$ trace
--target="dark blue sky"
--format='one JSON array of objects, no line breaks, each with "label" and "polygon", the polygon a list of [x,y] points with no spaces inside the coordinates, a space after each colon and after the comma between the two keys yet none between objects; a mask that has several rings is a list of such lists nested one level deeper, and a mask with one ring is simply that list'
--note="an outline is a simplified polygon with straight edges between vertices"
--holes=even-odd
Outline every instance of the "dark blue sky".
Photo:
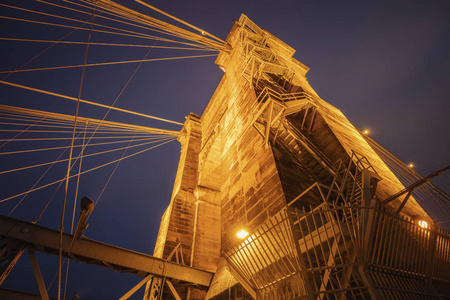
[{"label": "dark blue sky", "polygon": [[[357,128],[370,130],[373,138],[405,162],[413,162],[420,173],[426,175],[450,163],[449,113],[450,109],[450,4],[445,1],[240,1],[148,1],[153,5],[224,39],[232,26],[232,21],[244,13],[257,24],[275,35],[297,50],[294,57],[311,68],[306,77],[320,97],[340,109]],[[89,220],[90,226],[86,232],[87,237],[145,253],[152,253],[161,215],[169,203],[180,149],[176,141],[121,162]],[[176,61],[152,62],[143,64],[115,106],[180,122],[191,112],[201,115],[223,74],[214,63],[214,57]],[[141,279],[94,267],[71,262],[68,291],[69,299],[76,292],[83,299],[117,299]],[[84,81],[82,99],[111,104],[136,68],[137,64],[89,68]],[[76,97],[80,80],[81,69],[60,71],[44,71],[15,74],[4,80]],[[0,104],[4,104],[71,114],[75,112],[75,103],[6,86],[0,86]],[[59,39],[71,30],[0,19],[0,37],[15,37],[41,39]],[[46,48],[49,44],[0,41],[1,70],[15,69]],[[57,45],[30,63],[26,68],[83,63],[84,45]],[[87,63],[142,59],[149,49],[143,48],[90,47]],[[1,199],[27,190],[46,169],[40,169],[33,173],[2,175]],[[38,293],[28,257],[24,256],[3,286]],[[11,216],[33,221],[54,191],[50,190],[30,194]],[[81,181],[79,193],[97,200],[115,165],[87,175]],[[120,113],[111,113],[108,120],[176,130],[180,127]],[[39,223],[56,229],[59,225],[62,196],[60,190]],[[1,170],[34,162],[54,160],[56,153],[10,159],[0,158]],[[38,255],[46,285],[50,284],[57,270],[57,257]],[[94,32],[91,40],[152,45],[155,41],[140,39],[108,37]],[[203,54],[195,51],[151,50],[149,58]],[[11,4],[48,11],[55,11],[48,6],[31,1],[2,1]],[[82,105],[80,115],[101,119],[105,111]],[[41,19],[30,14],[0,7],[0,15]],[[450,175],[446,174],[434,182],[445,191],[450,192]],[[0,203],[0,213],[7,215],[18,199]],[[87,41],[87,32],[76,32],[65,40]],[[156,14],[131,1],[119,1],[145,13]],[[64,177],[64,166],[49,175],[49,181]],[[68,206],[73,205],[74,183],[71,183]],[[71,213],[68,209],[65,228],[70,228]],[[56,281],[49,292],[51,296],[56,296]],[[120,154],[105,157],[105,161],[119,158]],[[2,138],[9,138],[8,133],[0,132]],[[75,16],[86,21],[90,16]],[[95,165],[101,160],[85,163]],[[21,145],[7,145],[12,149]],[[142,290],[135,299],[142,298]]]}]

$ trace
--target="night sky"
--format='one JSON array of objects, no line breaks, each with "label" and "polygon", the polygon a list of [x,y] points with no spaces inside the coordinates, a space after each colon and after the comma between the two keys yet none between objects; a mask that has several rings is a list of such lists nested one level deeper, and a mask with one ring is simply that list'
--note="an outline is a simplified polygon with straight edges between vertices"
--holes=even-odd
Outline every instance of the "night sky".
[{"label": "night sky", "polygon": [[[341,110],[358,129],[369,129],[372,138],[406,163],[413,163],[416,171],[425,176],[450,164],[449,112],[450,104],[450,2],[446,1],[248,1],[147,1],[151,4],[225,40],[233,22],[243,13],[258,25],[267,30],[297,50],[294,57],[312,69],[307,74],[308,80],[319,96]],[[98,202],[89,220],[90,225],[85,234],[89,238],[152,255],[161,216],[169,203],[180,151],[179,143],[174,141],[168,144],[132,157],[121,162],[101,197],[101,193],[116,165],[111,165],[81,178],[78,199],[85,195]],[[201,115],[223,74],[211,57],[143,63],[116,103],[118,107],[183,123],[190,112]],[[67,299],[76,294],[82,299],[117,299],[142,279],[97,267],[71,262],[70,266]],[[111,105],[139,64],[133,64],[87,68],[80,98]],[[77,97],[81,74],[79,69],[40,71],[17,73],[3,79],[6,74],[0,74],[1,80]],[[0,104],[75,115],[76,103],[0,84]],[[0,38],[17,38],[58,40],[73,30],[38,24],[33,24],[0,18]],[[0,40],[1,71],[14,70],[47,48],[50,44]],[[38,57],[23,68],[34,68],[84,63],[85,45],[58,44]],[[0,200],[27,191],[46,169],[37,168],[30,171],[0,174]],[[143,59],[150,48],[135,48],[90,46],[87,63]],[[39,293],[29,259],[25,253],[1,287]],[[29,194],[10,216],[32,222],[37,217],[56,189],[50,188]],[[0,155],[0,171],[56,159],[60,152],[16,156]],[[106,120],[180,131],[180,126],[114,112],[108,115]],[[59,226],[63,195],[62,187],[38,223],[55,229]],[[55,277],[58,263],[57,257],[39,254],[38,258],[47,288]],[[73,23],[0,6],[1,16],[32,19],[65,24]],[[111,37],[94,32],[91,41],[154,45],[154,40],[125,37]],[[216,52],[153,49],[146,58],[155,58],[211,54]],[[5,1],[1,3],[60,14],[62,10],[34,1]],[[0,152],[42,147],[42,142],[25,144],[11,142],[3,146],[0,141]],[[101,119],[106,111],[86,105],[80,105],[80,116]],[[70,228],[76,180],[71,180],[65,228]],[[62,163],[48,174],[47,182],[63,178],[68,164]],[[84,168],[120,158],[122,151],[86,162]],[[450,176],[449,172],[431,181],[445,191],[450,193]],[[0,214],[8,215],[20,198],[0,202]],[[132,1],[118,2],[155,17],[159,15]],[[64,40],[87,41],[88,31],[76,31]],[[88,20],[91,16],[65,12],[65,16]],[[0,131],[0,139],[9,139],[18,133]],[[48,293],[56,298],[57,283],[56,279]],[[133,299],[141,299],[143,294],[141,289]],[[0,128],[11,129],[2,123]]]}]

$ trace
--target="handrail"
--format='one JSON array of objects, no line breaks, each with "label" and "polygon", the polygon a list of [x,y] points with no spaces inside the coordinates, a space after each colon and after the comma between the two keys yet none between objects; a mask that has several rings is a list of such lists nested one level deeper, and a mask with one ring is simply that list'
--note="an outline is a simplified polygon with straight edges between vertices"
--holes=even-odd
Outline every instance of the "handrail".
[{"label": "handrail", "polygon": [[314,99],[311,95],[306,92],[302,91],[302,92],[289,93],[285,93],[281,94],[266,86],[261,92],[257,99],[257,103],[262,101],[264,97],[270,96],[277,99],[278,100],[283,102],[296,100],[305,99],[309,100],[310,101],[312,105],[317,106]]},{"label": "handrail", "polygon": [[[316,159],[318,158],[321,164],[330,174],[335,175],[336,173],[335,167],[329,159],[311,142],[296,128],[289,122],[288,122],[287,126],[288,126],[287,130],[289,131],[289,130],[293,132],[295,137],[300,141],[304,143],[306,147],[305,147],[312,156]],[[312,152],[310,148],[314,149],[313,150]]]},{"label": "handrail", "polygon": [[[437,227],[423,228],[413,220],[396,216],[383,205],[379,203],[371,207],[348,205],[322,205],[308,211],[287,207],[254,229],[246,240],[228,249],[224,254],[230,264],[241,272],[242,276],[251,284],[256,293],[269,294],[275,291],[278,298],[290,298],[283,289],[277,288],[295,282],[299,285],[306,285],[309,280],[314,283],[310,296],[316,297],[323,293],[337,297],[343,292],[358,290],[359,293],[368,294],[367,285],[363,282],[350,282],[350,273],[344,276],[342,272],[354,272],[356,266],[366,267],[358,270],[370,277],[369,272],[388,272],[397,276],[450,282],[450,256],[447,249],[450,244],[450,233]],[[343,283],[339,288],[326,288],[329,281]],[[301,287],[294,292],[305,293],[305,287]],[[373,228],[372,233],[368,234],[368,228]],[[373,287],[383,289],[382,285]]]}]

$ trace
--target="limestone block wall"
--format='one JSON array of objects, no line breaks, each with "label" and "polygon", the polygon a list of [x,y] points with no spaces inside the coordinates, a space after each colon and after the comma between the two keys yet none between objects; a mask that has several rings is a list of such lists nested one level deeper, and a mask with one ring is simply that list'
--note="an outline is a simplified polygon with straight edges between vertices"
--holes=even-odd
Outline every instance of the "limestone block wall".
[{"label": "limestone block wall", "polygon": [[[252,229],[269,219],[286,205],[286,198],[273,150],[251,124],[257,104],[257,96],[253,85],[243,77],[241,43],[239,32],[241,24],[236,23],[230,33],[227,40],[233,47],[232,53],[221,53],[215,62],[226,72],[201,118],[191,114],[185,124],[186,135],[180,138],[182,149],[171,202],[163,217],[155,249],[155,255],[166,258],[176,245],[181,240],[185,259],[191,266],[215,271],[220,257],[220,251],[224,251],[240,242],[236,237],[237,231],[242,228]],[[281,60],[289,63],[295,50],[273,36],[268,44],[279,53]],[[307,72],[307,67],[295,61],[295,68],[300,76]],[[296,81],[307,82],[303,75]]]},{"label": "limestone block wall", "polygon": [[178,169],[173,191],[171,203],[164,214],[162,219],[154,253],[155,257],[167,258],[180,240],[182,244],[184,262],[191,262],[191,256],[192,244],[194,237],[196,207],[196,198],[194,192],[197,186],[198,170],[198,153],[200,152],[201,134],[201,129],[199,117],[193,114],[190,114],[184,126],[185,134],[180,136],[179,140],[182,145]]},{"label": "limestone block wall", "polygon": [[250,125],[254,115],[257,96],[252,85],[242,76],[242,60],[240,56],[240,45],[236,35],[239,29],[235,24],[227,40],[233,45],[233,51],[225,57],[220,56],[216,62],[225,70],[224,76],[202,117],[202,129],[204,133],[212,132],[214,127],[217,132],[213,134],[205,134],[203,144],[220,139],[221,149],[220,161],[221,173],[220,195],[221,201],[221,242],[223,251],[239,242],[235,235],[240,228],[255,228],[281,209],[286,203],[272,150],[265,142],[263,137]]}]

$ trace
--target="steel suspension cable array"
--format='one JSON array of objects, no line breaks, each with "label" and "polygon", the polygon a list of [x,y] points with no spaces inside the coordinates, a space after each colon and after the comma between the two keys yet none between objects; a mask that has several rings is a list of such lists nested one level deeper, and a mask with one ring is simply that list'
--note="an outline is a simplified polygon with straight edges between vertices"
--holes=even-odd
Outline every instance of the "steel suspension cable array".
[{"label": "steel suspension cable array", "polygon": [[[111,161],[81,172],[81,175],[90,172],[117,162],[124,159],[143,153],[150,150],[176,140],[176,138],[172,138],[160,143],[161,144],[156,145],[126,156],[120,159],[118,159]],[[49,186],[56,184],[65,180],[65,178],[58,180],[50,183],[30,190],[26,192],[15,195],[4,199],[0,200],[0,202],[4,202],[9,200],[26,194],[30,192],[36,191]],[[72,178],[78,175],[79,174],[74,174],[76,175],[72,175],[68,178]]]},{"label": "steel suspension cable array", "polygon": [[[422,176],[383,147],[361,131],[360,132],[364,138],[386,164],[393,173],[399,178],[401,183],[407,186],[413,185],[414,183],[422,181],[425,178]],[[441,220],[436,223],[440,224],[446,222],[450,216],[450,196],[431,183],[425,180],[422,185],[414,189],[413,194],[414,198],[423,206],[427,208],[427,212],[431,212],[433,214],[437,214],[432,209],[431,201],[440,208],[440,213],[446,214],[446,220]]]},{"label": "steel suspension cable array", "polygon": [[12,71],[0,71],[0,74],[4,73],[19,72],[41,71],[48,70],[53,70],[73,68],[78,68],[98,66],[115,65],[121,64],[136,63],[146,62],[165,61],[170,60],[189,59],[196,58],[209,57],[216,56],[216,54],[208,54],[204,55],[199,55],[185,56],[177,57],[159,58],[139,60],[118,61],[112,62],[96,63],[92,63],[84,65],[71,65],[52,67],[45,67],[29,69],[24,69]]},{"label": "steel suspension cable array", "polygon": [[[76,186],[74,198],[74,202],[73,206],[72,217],[70,233],[73,234],[73,230],[74,226],[75,218],[76,207],[78,196],[80,181],[80,176],[82,168],[83,153],[85,148],[85,144],[87,127],[87,122],[85,125],[85,129],[83,137],[82,148],[81,152],[80,153],[80,159],[78,173]],[[65,300],[67,288],[69,270],[69,266],[70,260],[67,260],[66,272],[65,276],[64,291],[63,293],[64,297],[63,299]],[[74,127],[76,127],[76,124],[74,124]],[[72,147],[73,149],[73,144]]]},{"label": "steel suspension cable array", "polygon": [[[172,16],[144,2],[136,0],[139,3],[147,7],[171,18],[200,32],[200,34],[194,33],[190,31],[138,12],[118,4],[112,1],[104,0],[98,0],[99,5],[103,10],[112,12],[118,15],[132,20],[139,23],[148,25],[151,28],[156,28],[177,36],[180,38],[189,40],[218,50],[229,51],[231,50],[230,46],[224,41],[186,22]],[[83,2],[93,5],[97,3],[96,0],[84,0]],[[209,36],[213,38],[208,38]]]},{"label": "steel suspension cable array", "polygon": [[[173,140],[179,136],[180,132],[155,128],[88,118],[79,117],[79,127],[92,128],[92,133],[98,132],[96,136],[92,135],[89,140],[94,139],[106,139],[106,142],[80,145],[74,145],[74,148],[82,147],[81,154],[82,157],[91,157],[122,150],[126,148],[144,147]],[[12,138],[3,140],[8,142],[35,141],[39,140],[46,141],[62,141],[70,138],[17,138],[21,134],[42,134],[41,130],[36,130],[30,129],[42,126],[50,126],[58,129],[50,132],[69,133],[68,131],[60,129],[57,127],[69,128],[66,126],[60,126],[59,124],[69,124],[74,121],[74,116],[29,109],[25,109],[3,105],[0,105],[0,121],[3,115],[19,122],[10,122],[9,125],[17,125],[25,128]],[[56,150],[60,149],[67,151],[70,146],[60,146],[58,147],[51,147],[25,150],[21,147],[23,149],[16,151],[2,152],[0,155],[6,155],[25,154],[31,152]],[[34,167],[51,166],[60,162],[68,161],[68,159],[62,159],[58,158],[57,160],[8,170],[0,170],[0,175],[12,172],[29,169]],[[108,145],[118,145],[113,149],[97,151],[86,154],[82,153],[86,147],[105,146]],[[120,147],[120,143],[129,143],[132,141],[136,144],[125,147]],[[22,194],[0,200],[2,202],[28,193],[22,193]],[[83,133],[83,131],[77,131],[77,135]],[[134,136],[126,135],[133,132]],[[35,191],[35,185],[30,189]],[[75,136],[75,140],[80,139]],[[118,142],[113,140],[118,138]],[[133,137],[134,141],[129,138]]]},{"label": "steel suspension cable array", "polygon": [[[223,41],[211,35],[200,29],[144,3],[139,2],[156,11],[170,17],[175,20],[196,30],[202,33],[201,35],[193,33],[189,31],[159,20],[145,15],[119,5],[111,1],[80,1],[88,5],[81,5],[85,9],[99,6],[98,10],[105,13],[124,19],[133,21],[133,23],[127,22],[126,23],[152,30],[156,30],[162,32],[182,38],[197,42],[201,45],[214,45],[213,49],[224,50],[224,47],[229,50],[229,46]],[[141,62],[145,60],[134,60],[130,61],[125,61],[79,65],[52,67],[38,68],[23,70],[17,69],[13,71],[1,71],[4,73],[44,70],[91,66],[117,64],[135,62]],[[2,81],[0,83],[59,97],[64,99],[75,100],[79,100],[72,97],[8,82]],[[82,21],[42,12],[4,4],[1,4],[6,7],[63,19],[80,22],[86,25],[86,21]],[[44,1],[39,2],[87,14],[88,12],[71,8],[66,6]],[[205,57],[210,55],[203,55],[201,56],[190,56],[172,58],[150,59],[146,61],[151,61],[172,59]],[[71,26],[76,30],[80,29],[93,31],[92,26],[98,25],[93,22],[90,29]],[[86,101],[79,99],[84,103],[106,107],[93,102]],[[207,35],[213,37],[213,43],[204,37]],[[116,18],[104,17],[110,20],[123,22]],[[172,40],[168,40],[157,36],[158,40],[168,41],[172,42]],[[76,5],[80,5],[71,1],[64,2]],[[134,113],[126,110],[120,110],[129,113]],[[24,21],[31,21],[29,20],[21,20]],[[137,25],[144,24],[145,26]]]},{"label": "steel suspension cable array", "polygon": [[[80,123],[88,123],[92,126],[96,126],[100,124],[105,127],[110,128],[135,131],[140,131],[144,133],[151,134],[166,134],[176,136],[180,133],[178,131],[168,130],[150,127],[136,125],[102,120],[92,118],[80,117],[79,118]],[[53,120],[60,122],[67,122],[61,124],[72,124],[71,129],[73,125],[74,116],[70,115],[37,110],[4,105],[0,105],[0,111],[4,111],[18,113],[26,115],[29,117],[44,118],[48,121]],[[103,107],[109,108],[114,111],[115,107],[106,105],[100,105]],[[167,120],[169,123],[173,123],[178,125],[182,125],[182,123],[175,122]],[[142,114],[135,114],[139,116],[152,117]],[[156,120],[165,120],[159,118]],[[121,111],[119,108],[115,110]]]},{"label": "steel suspension cable array", "polygon": [[[198,49],[208,50],[212,50],[216,49],[203,45],[188,43],[171,39],[143,33],[135,31],[123,29],[111,26],[103,25],[104,24],[93,23],[92,25],[96,27],[104,28],[110,30],[91,29],[90,32],[95,32],[139,38],[158,40],[173,43],[188,45]],[[13,9],[21,10],[40,15],[48,16],[73,22],[81,23],[83,24],[77,27],[70,25],[58,23],[47,22],[35,20],[4,16],[0,16],[0,18],[5,19],[16,21],[25,22],[44,25],[67,28],[72,28],[80,30],[89,31],[89,29],[81,27],[87,23],[87,21],[71,18],[66,17],[54,14],[50,14],[43,12],[34,10],[30,10],[15,6],[0,4],[2,6]],[[156,30],[146,27],[141,26],[134,24],[128,23],[128,25],[137,26],[147,30],[151,30],[159,33],[163,33],[177,37],[180,37],[169,32]],[[116,22],[123,23],[123,22],[117,19],[109,19]],[[78,11],[86,14],[90,14],[87,12]]]},{"label": "steel suspension cable array", "polygon": [[[51,121],[48,115],[51,115],[55,121],[57,116],[61,116],[61,119],[65,119],[63,123],[68,123],[67,119],[68,120],[73,119],[73,116],[69,116],[58,114],[46,113],[41,111],[31,110],[18,110],[23,114],[24,112],[28,112],[32,116],[37,116],[38,121],[35,121],[36,118],[28,117],[29,118],[21,118],[22,122],[24,119],[35,123],[30,123],[35,126],[38,126],[39,121],[45,121],[47,124]],[[159,146],[163,144],[174,140],[176,135],[177,134],[171,134],[164,140],[160,140],[163,142],[151,148]],[[124,127],[118,123],[104,122],[107,124],[110,124],[114,126],[114,128],[119,128]],[[100,122],[97,120],[87,119],[86,124],[91,123],[98,123],[100,126]],[[124,157],[125,151],[120,159],[114,162],[118,163],[122,160],[128,157],[131,157],[131,155]],[[125,127],[128,132],[134,126],[126,124],[125,123]],[[47,207],[49,203],[48,202],[41,214],[35,221],[38,221]],[[65,179],[61,179],[59,187],[63,184],[64,180]],[[86,172],[79,172],[79,174],[83,174]],[[142,127],[138,127],[139,130],[142,130]],[[12,109],[17,112],[17,108]],[[132,141],[131,139],[129,142],[129,146]],[[13,114],[5,114],[10,116]],[[30,192],[29,190],[24,196]],[[148,131],[153,132],[153,129]],[[54,122],[55,125],[59,123]],[[54,198],[52,197],[49,202]],[[46,117],[40,117],[44,115]],[[117,164],[116,165],[115,169],[117,168]],[[20,203],[15,206],[17,207]],[[23,125],[28,125],[27,123]],[[176,133],[175,131],[171,133]],[[56,194],[56,189],[54,194]],[[75,175],[70,177],[77,176]],[[24,130],[25,132],[28,130]],[[79,132],[80,134],[83,132]],[[66,149],[69,147],[65,147]]]},{"label": "steel suspension cable array", "polygon": [[[148,133],[152,134],[146,138],[141,138],[135,140],[140,141],[151,140],[149,142],[131,146],[132,147],[140,146],[166,140],[168,138],[156,140],[154,134],[160,135],[161,134],[172,136],[178,136],[179,132],[156,129],[146,127],[129,125],[129,124],[116,123],[103,120],[97,120],[85,118],[80,118],[80,120],[91,128],[95,129],[94,133],[98,131],[103,134],[108,133],[114,133],[114,131],[105,133],[104,128],[111,130],[112,127],[118,134],[122,130],[124,135],[127,132],[134,132],[135,136],[137,133],[143,137]],[[21,116],[21,120],[41,118],[47,118],[47,123],[51,123],[57,120],[58,124],[66,124],[69,126],[55,126],[57,127],[66,128],[71,128],[70,125],[73,121],[74,117],[65,115],[39,111],[35,110],[31,110],[14,107],[2,106],[0,109],[8,112],[10,116],[16,116],[16,118],[11,118],[18,120],[17,116]],[[117,142],[96,143],[92,146],[127,142],[122,140]],[[109,139],[114,138],[126,138],[126,136],[110,137],[112,136],[102,137],[95,137],[91,136],[91,138],[105,138]],[[51,164],[52,167],[57,162],[68,160],[58,160],[50,163],[40,164],[41,166]],[[112,149],[114,150],[103,151],[99,153],[94,153],[89,155],[94,155],[113,151],[117,151],[117,149]],[[63,138],[42,138],[39,140],[59,139],[65,139]],[[38,140],[40,139],[19,139],[15,138],[15,141],[26,140]],[[11,151],[13,152],[3,154],[12,154],[27,151]],[[56,149],[61,148],[66,149],[69,147],[52,147],[52,149]],[[116,109],[112,106],[104,106],[109,108],[109,110]],[[31,151],[40,150],[49,150],[44,148],[42,149],[34,149]],[[55,127],[54,125],[41,125],[44,126],[50,126]],[[14,125],[18,123],[10,123],[10,125]],[[28,134],[33,131],[27,130]],[[86,144],[83,149],[87,146]]]},{"label": "steel suspension cable array", "polygon": [[[97,32],[99,33],[115,35],[127,37],[141,38],[151,40],[162,40],[162,41],[175,43],[197,47],[197,44],[189,43],[178,41],[168,39],[164,39],[159,37],[150,35],[138,34],[125,33],[96,29],[92,29],[93,32]],[[24,22],[36,24],[47,25],[57,27],[65,28],[69,28],[79,30],[87,31],[90,29],[83,28],[80,26],[74,26],[55,23],[39,21],[26,19],[16,18],[12,17],[0,16],[1,19],[4,19]],[[204,47],[205,50],[211,50],[211,48]],[[78,22],[82,22],[81,20]]]},{"label": "steel suspension cable array", "polygon": [[[94,42],[89,44],[92,46],[94,45],[97,46],[114,46],[123,47],[146,48],[156,48],[160,49],[179,50],[187,50],[202,51],[206,51],[202,48],[183,47],[165,46],[156,46],[141,44],[131,44],[109,43],[104,43]],[[87,42],[79,41],[62,41],[52,40],[30,39],[26,39],[10,38],[0,37],[0,40],[11,41],[29,42],[42,43],[65,44],[74,44],[85,45]],[[9,71],[2,71],[3,74]],[[208,51],[216,51],[214,50],[206,50]]]},{"label": "steel suspension cable array", "polygon": [[[200,29],[144,3],[140,3],[188,27],[188,30],[126,8],[111,1],[100,0],[60,1],[56,2],[36,0],[41,3],[56,8],[51,11],[40,11],[13,5],[0,4],[4,9],[12,9],[28,14],[34,14],[35,19],[0,15],[4,19],[61,28],[68,28],[73,30],[59,39],[16,38],[0,37],[0,40],[15,42],[50,43],[51,45],[17,68],[12,70],[0,72],[6,75],[0,80],[1,84],[77,102],[77,110],[74,116],[9,106],[0,105],[0,133],[2,134],[0,147],[7,145],[0,156],[4,158],[35,153],[58,151],[58,158],[38,163],[30,163],[26,166],[15,167],[0,171],[0,175],[46,166],[44,172],[28,191],[4,198],[0,202],[4,202],[21,196],[10,213],[16,209],[31,192],[58,185],[54,192],[35,222],[41,218],[61,186],[65,183],[64,201],[61,217],[60,233],[63,233],[65,207],[67,199],[69,179],[77,177],[77,185],[74,204],[75,208],[80,176],[109,165],[115,164],[114,170],[102,190],[102,194],[121,161],[176,140],[180,136],[180,132],[176,131],[109,121],[96,119],[79,117],[79,103],[88,104],[129,114],[178,125],[183,123],[114,107],[123,90],[111,106],[81,99],[84,73],[87,67],[94,67],[135,63],[140,64],[155,61],[188,59],[214,56],[218,54],[193,55],[189,56],[173,55],[169,57],[136,59],[104,62],[87,62],[87,50],[89,46],[100,46],[159,49],[197,51],[230,51],[229,45],[220,39]],[[5,81],[12,74],[17,77],[19,73],[66,69],[83,68],[77,98],[21,84]],[[24,67],[58,44],[86,45],[86,52],[83,64],[73,64],[61,66]],[[76,31],[89,31],[89,37],[93,32],[103,35],[151,40],[177,44],[173,46],[159,45],[147,45],[136,43],[92,42],[90,36],[86,42],[64,40]],[[81,160],[116,152],[123,151],[122,156],[117,159],[108,158],[108,162],[81,168]],[[62,179],[43,182],[43,178],[60,162],[68,162],[66,176]],[[89,23],[78,17],[61,15],[56,9],[64,10],[79,15],[90,15],[93,10],[90,28],[82,28]],[[58,299],[61,299],[61,246],[58,276]],[[98,146],[114,148],[86,152]],[[21,143],[33,142],[33,148],[27,149]],[[71,170],[75,167],[79,162],[77,174],[71,174]],[[66,140],[71,140],[71,146],[64,144]],[[72,138],[64,137],[67,133],[72,133]],[[101,25],[100,19],[110,23]],[[79,149],[79,154],[73,153],[74,149]],[[63,157],[70,150],[69,158]],[[129,26],[121,29],[116,25]],[[95,139],[100,141],[95,143],[89,143]],[[73,228],[75,209],[72,217]],[[94,17],[100,14],[94,23]],[[167,36],[158,36],[154,34],[163,34]],[[51,20],[38,19],[44,17]],[[122,143],[128,144],[125,148]]]},{"label": "steel suspension cable array", "polygon": [[[8,74],[20,72],[50,70],[72,68],[91,66],[111,65],[116,64],[133,63],[147,61],[154,61],[178,59],[195,58],[212,56],[216,55],[201,55],[197,56],[183,56],[142,60],[134,60],[111,62],[85,64],[83,65],[76,65],[53,67],[49,67],[29,69],[21,69],[24,65],[17,69],[10,71],[2,71],[2,73],[6,73]],[[67,18],[60,16],[17,7],[9,5],[1,4],[4,6],[25,11],[68,20],[80,22],[82,25],[77,27],[60,24],[53,24],[46,22],[35,21],[36,23],[43,24],[74,28],[74,30],[85,30],[96,31],[91,27],[94,25],[98,25],[93,22],[90,29],[82,28],[86,21],[76,20],[72,18]],[[193,34],[181,29],[177,29],[169,24],[150,18],[153,23],[164,29],[163,32],[192,40]],[[2,80],[0,83],[20,88],[55,96],[60,98],[78,101],[76,98],[59,94],[17,84],[16,84]],[[116,6],[112,14],[118,16],[129,19],[130,11],[120,6]],[[168,39],[142,34],[138,34],[139,37],[148,37],[159,40],[170,42],[178,42]],[[0,17],[28,22],[35,22],[27,19],[14,18],[1,16]],[[135,13],[131,19],[136,23],[136,15],[139,15],[140,19],[139,21],[142,23],[142,14]],[[79,99],[84,103],[106,107],[103,105],[96,103]],[[150,116],[145,116],[161,120],[168,121],[163,119]],[[56,44],[59,41],[55,41],[49,48]],[[120,110],[129,113],[134,113],[126,110]],[[41,1],[42,3],[53,4],[48,2]],[[198,35],[194,40],[198,41]],[[175,33],[170,33],[173,29]],[[112,9],[106,9],[105,12]],[[181,123],[173,122],[178,124],[181,125]],[[188,45],[196,45],[190,43]],[[91,5],[94,5],[91,0]],[[144,114],[138,114],[142,116]],[[66,1],[72,3],[74,2]],[[148,26],[144,28],[149,28]],[[47,50],[46,48],[43,52]]]},{"label": "steel suspension cable array", "polygon": [[87,60],[90,40],[91,40],[92,28],[96,12],[97,6],[93,10],[89,33],[85,52],[83,65],[78,93],[77,103],[76,108],[74,119],[72,136],[68,162],[65,184],[63,203],[61,215],[61,220],[59,230],[60,234],[59,251],[58,278],[58,288],[57,299],[60,300],[61,298],[61,290],[62,268],[62,255],[63,241],[64,227],[65,211],[68,193],[71,165],[72,156],[73,152],[73,148],[75,140],[76,128],[79,111],[81,96],[84,80]]},{"label": "steel suspension cable array", "polygon": [[[137,147],[143,146],[170,139],[173,139],[173,137],[167,137],[157,140],[152,140],[148,142],[137,144],[132,146],[128,146],[114,149],[97,152],[80,156],[81,158],[85,158],[104,154],[122,150]],[[2,171],[0,171],[0,175],[14,172],[21,171],[34,168],[50,165],[54,165],[56,163],[67,162],[71,160],[67,158],[68,159],[61,159],[54,161],[39,164],[18,168]],[[82,147],[82,151],[83,151],[85,147]],[[65,148],[69,148],[70,150],[70,146]]]},{"label": "steel suspension cable array", "polygon": [[[24,194],[22,198],[21,198],[10,212],[8,215],[9,216],[12,214],[23,201],[28,195],[39,183],[53,167],[56,163],[64,154],[69,148],[71,146],[67,146],[60,154],[55,162],[48,167],[45,171],[38,179],[28,191],[26,194]],[[40,218],[40,217],[34,222],[36,223]],[[53,199],[54,195],[50,198]],[[45,207],[44,210],[45,212]]]},{"label": "steel suspension cable array", "polygon": [[[110,30],[91,29],[92,32],[99,32],[109,34],[115,34],[139,38],[156,39],[166,42],[184,44],[193,47],[189,49],[224,51],[230,51],[230,47],[226,42],[203,30],[160,10],[153,6],[141,1],[135,1],[182,24],[200,33],[195,33],[177,26],[171,24],[138,12],[113,2],[101,0],[90,0],[88,1],[79,1],[88,5],[83,5],[70,1],[64,1],[67,5],[62,5],[45,1],[38,1],[38,2],[74,12],[82,14],[90,14],[89,12],[93,7],[97,5],[97,9],[101,14],[99,18],[125,25],[151,31],[189,41],[195,43],[188,43],[172,39],[159,36],[151,35],[140,32],[97,23],[91,24],[95,27],[99,27]],[[0,4],[1,6],[26,12],[58,19],[85,24],[85,21],[52,13],[48,13],[7,4]],[[0,16],[0,18],[24,22],[60,27],[73,28],[81,30],[90,30],[88,29],[65,24],[40,21],[35,20],[4,16]],[[87,10],[75,9],[68,6],[68,4],[82,7]],[[107,14],[114,16],[116,18],[106,17]]]},{"label": "steel suspension cable array", "polygon": [[[80,99],[81,103],[89,104],[95,106],[106,108],[131,114],[148,118],[166,122],[181,125],[183,124],[175,121],[171,121],[166,119],[153,116],[127,110],[114,107],[86,100]],[[73,101],[77,101],[77,98],[56,93],[39,89],[13,83],[0,80],[0,84],[4,84],[6,85],[13,86],[28,90],[33,91],[52,96],[59,97],[59,98]]]}]

